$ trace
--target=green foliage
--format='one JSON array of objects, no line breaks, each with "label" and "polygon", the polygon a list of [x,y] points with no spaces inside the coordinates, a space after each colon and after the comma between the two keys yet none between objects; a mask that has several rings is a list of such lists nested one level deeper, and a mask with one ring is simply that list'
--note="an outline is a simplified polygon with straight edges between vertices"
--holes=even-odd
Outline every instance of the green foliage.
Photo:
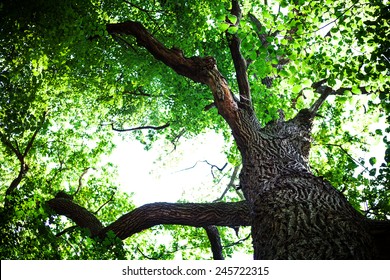
[{"label": "green foliage", "polygon": [[[163,130],[141,130],[124,134],[124,139],[141,141],[149,150],[157,139],[164,138],[173,143],[211,129],[224,134],[228,161],[235,166],[240,165],[240,157],[227,126],[215,109],[203,110],[213,102],[208,88],[179,76],[136,45],[132,37],[110,37],[105,28],[105,24],[130,20],[139,21],[166,46],[180,48],[186,57],[211,55],[217,59],[218,68],[225,77],[234,93],[238,93],[234,69],[224,32],[240,36],[243,56],[249,61],[248,74],[256,114],[263,125],[278,117],[278,109],[283,109],[287,119],[303,108],[310,106],[318,97],[311,87],[312,83],[327,78],[327,85],[334,89],[351,88],[324,105],[315,121],[311,164],[314,172],[324,177],[345,194],[354,206],[371,218],[388,219],[390,211],[390,169],[389,10],[386,1],[282,1],[241,1],[243,17],[235,27],[238,19],[230,14],[231,1],[179,1],[107,0],[30,1],[16,0],[0,4],[0,236],[1,259],[105,259],[124,258],[197,259],[210,257],[209,245],[203,229],[171,226],[159,226],[121,242],[110,236],[105,240],[95,240],[67,219],[53,215],[45,204],[60,190],[72,195],[75,201],[92,212],[98,210],[97,217],[106,225],[133,208],[131,196],[121,193],[117,187],[115,166],[105,163],[103,158],[113,150],[111,126],[121,129],[150,125],[157,126],[169,123],[169,127]],[[238,240],[230,229],[220,228],[225,256],[232,256],[238,246],[227,246]],[[5,193],[20,174],[23,180],[6,198]],[[234,201],[238,199],[235,191],[230,191],[223,200]],[[169,243],[155,242],[161,234],[168,237]],[[382,147],[385,153],[380,155],[373,150],[376,145]],[[21,157],[28,170],[20,173]],[[272,78],[272,87],[264,85],[265,78]],[[248,251],[250,246],[247,240],[241,249]],[[362,94],[362,86],[372,95]],[[220,183],[218,175],[214,183]]]}]

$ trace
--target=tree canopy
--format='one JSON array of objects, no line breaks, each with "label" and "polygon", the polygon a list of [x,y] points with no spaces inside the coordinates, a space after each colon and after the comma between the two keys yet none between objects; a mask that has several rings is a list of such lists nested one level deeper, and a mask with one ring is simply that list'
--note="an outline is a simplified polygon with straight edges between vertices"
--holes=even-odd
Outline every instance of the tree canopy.
[{"label": "tree canopy", "polygon": [[[236,187],[241,160],[236,144],[215,98],[199,72],[188,71],[196,62],[215,65],[230,88],[234,100],[240,100],[244,106],[252,105],[261,126],[283,119],[291,119],[303,109],[317,106],[312,133],[310,167],[314,174],[324,178],[345,195],[354,208],[370,219],[387,220],[390,216],[390,97],[389,93],[390,77],[390,9],[387,1],[268,1],[139,0],[37,1],[14,0],[0,3],[0,165],[1,258],[6,259],[169,259],[180,256],[186,259],[212,259],[211,248],[220,247],[225,258],[236,252],[251,252],[249,231],[245,229],[236,234],[236,226],[249,226],[250,222],[244,216],[235,222],[229,203],[242,203],[242,192]],[[158,139],[163,141],[171,151],[179,142],[211,130],[224,135],[227,168],[220,170],[216,176],[227,177],[228,190],[217,177],[209,188],[219,187],[222,198],[213,206],[221,223],[189,223],[185,219],[170,226],[167,217],[194,211],[202,215],[204,204],[153,204],[135,208],[130,195],[119,190],[115,166],[103,159],[114,150],[113,137],[120,133],[125,141],[140,141],[148,151]],[[112,227],[126,220],[133,223],[121,233],[109,231]],[[146,225],[137,227],[137,219],[143,219],[146,210],[152,214]],[[71,212],[83,213],[78,221]],[[202,202],[213,203],[207,195]],[[157,242],[162,236],[170,242]],[[105,235],[95,236],[104,228]],[[62,203],[54,205],[53,198]]]}]

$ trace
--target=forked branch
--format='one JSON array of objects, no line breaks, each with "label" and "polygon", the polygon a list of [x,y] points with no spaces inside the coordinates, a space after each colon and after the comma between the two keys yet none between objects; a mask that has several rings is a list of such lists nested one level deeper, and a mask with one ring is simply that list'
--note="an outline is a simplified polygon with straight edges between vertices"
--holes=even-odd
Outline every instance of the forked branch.
[{"label": "forked branch", "polygon": [[356,87],[354,90],[353,88],[341,87],[335,91],[332,87],[325,85],[328,79],[324,79],[320,81],[312,84],[311,86],[314,90],[315,92],[320,93],[320,96],[313,104],[310,109],[310,110],[314,116],[323,103],[324,103],[328,96],[333,95],[340,95],[340,96],[344,94],[348,91],[352,92],[352,94],[358,94],[355,92],[358,92],[365,95],[372,94],[364,87]]}]

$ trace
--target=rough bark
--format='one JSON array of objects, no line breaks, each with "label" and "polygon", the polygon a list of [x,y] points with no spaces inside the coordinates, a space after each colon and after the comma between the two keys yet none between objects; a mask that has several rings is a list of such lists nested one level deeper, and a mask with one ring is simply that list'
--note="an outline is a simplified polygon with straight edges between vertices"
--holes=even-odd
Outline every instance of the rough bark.
[{"label": "rough bark", "polygon": [[[238,37],[232,36],[228,39],[240,87],[240,101],[234,98],[226,81],[218,70],[214,60],[210,58],[186,58],[182,52],[169,49],[159,42],[138,23],[126,22],[126,23],[109,25],[107,29],[111,34],[135,36],[139,44],[144,47],[157,59],[165,63],[179,74],[208,85],[213,93],[215,105],[219,113],[229,125],[242,156],[243,166],[240,176],[240,185],[248,202],[250,211],[255,259],[361,259],[374,257],[373,244],[365,220],[349,204],[344,197],[329,184],[311,173],[308,162],[311,126],[316,111],[325,99],[325,95],[310,109],[302,110],[294,119],[287,121],[281,119],[269,124],[264,129],[260,125],[250,103],[250,93],[244,71],[246,64],[239,51],[240,43]],[[232,13],[240,15],[238,1],[233,1]]]},{"label": "rough bark", "polygon": [[222,246],[220,236],[217,227],[213,226],[209,226],[205,227],[205,229],[206,232],[210,242],[211,248],[213,255],[213,259],[216,260],[224,260],[224,258],[222,252]]},{"label": "rough bark", "polygon": [[222,202],[216,203],[153,203],[144,205],[124,215],[106,227],[104,227],[94,214],[67,198],[57,197],[48,201],[48,205],[58,214],[67,216],[75,222],[78,226],[89,229],[92,236],[98,236],[104,239],[106,232],[113,231],[118,238],[125,239],[137,233],[156,225],[165,224],[169,224],[184,225],[198,227],[206,227],[215,225],[220,226],[231,226],[250,225],[247,203],[244,201],[232,203],[226,203]]},{"label": "rough bark", "polygon": [[[77,204],[68,196],[58,194],[54,199],[48,201],[48,205],[58,214],[66,216],[75,222],[77,226],[88,229],[93,237],[104,238],[106,233],[111,230],[120,238],[125,239],[138,232],[159,224],[175,224],[204,227],[209,238],[214,259],[223,259],[221,242],[217,228],[212,224],[234,227],[239,225],[244,226],[251,225],[250,210],[246,201],[235,203],[189,204],[163,203],[153,203],[142,206],[126,214],[105,228],[94,214]],[[277,231],[282,234],[278,240],[272,238],[266,239],[262,236],[258,239],[264,241],[271,240],[283,242],[282,246],[274,244],[276,248],[281,248],[280,250],[289,250],[291,239],[296,238],[303,234],[303,227],[298,228],[299,220],[305,217],[314,217],[314,214],[310,214],[311,208],[304,198],[300,203],[304,206],[297,212],[291,211],[293,206],[287,205],[284,198],[279,198],[281,202],[273,207],[280,211],[271,210],[275,215],[276,219],[285,219],[285,227]],[[367,221],[371,235],[374,239],[374,244],[377,249],[374,259],[390,259],[390,221]],[[336,226],[348,224],[351,220],[341,221],[333,220],[333,215],[323,216],[324,228],[336,224]],[[299,253],[306,252],[310,242],[303,238],[298,238],[302,243],[302,249],[296,252],[293,258],[303,258]],[[306,218],[303,222],[307,230],[311,231],[316,222]],[[329,250],[333,249],[332,239],[327,243],[323,243],[318,237],[319,245]],[[266,213],[263,217],[264,223],[274,225],[274,219]],[[325,184],[320,178],[313,177],[314,183]],[[298,213],[292,219],[288,216],[292,213]],[[319,231],[323,227],[314,229]],[[304,216],[299,211],[304,211]],[[329,185],[323,187],[329,189]],[[263,209],[269,209],[268,205]],[[270,234],[265,231],[264,235]],[[360,224],[359,217],[357,223]],[[260,232],[264,231],[261,227]],[[331,192],[335,191],[330,188]],[[341,232],[345,229],[341,228]]]},{"label": "rough bark", "polygon": [[237,203],[155,203],[144,205],[121,217],[102,231],[103,233],[112,230],[119,238],[124,239],[136,233],[155,225],[164,224],[168,224],[185,225],[197,227],[203,227],[212,225],[223,226],[234,226],[243,223],[249,226],[249,220],[246,202],[239,202]]}]

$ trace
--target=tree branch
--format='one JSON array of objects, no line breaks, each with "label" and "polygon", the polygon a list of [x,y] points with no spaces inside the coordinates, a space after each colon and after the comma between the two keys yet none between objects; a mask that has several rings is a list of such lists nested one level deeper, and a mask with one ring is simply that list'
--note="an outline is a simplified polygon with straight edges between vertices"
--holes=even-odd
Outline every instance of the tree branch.
[{"label": "tree branch", "polygon": [[213,255],[213,259],[216,260],[224,260],[224,257],[222,253],[222,248],[220,236],[217,227],[213,226],[208,226],[203,228],[205,229],[210,242],[211,248]]},{"label": "tree branch", "polygon": [[240,168],[239,164],[238,166],[234,166],[234,167],[230,180],[225,189],[221,195],[220,197],[213,201],[214,202],[221,201],[226,194],[230,188],[234,188],[235,189],[234,181],[237,179],[238,172]]},{"label": "tree branch", "polygon": [[[309,110],[315,115],[318,110],[329,95],[343,95],[346,91],[350,91],[354,94],[352,91],[355,90],[352,88],[342,87],[336,90],[326,85],[324,85],[328,79],[324,79],[320,81],[312,84],[311,86],[314,90],[316,92],[321,94],[320,96],[311,107]],[[359,87],[355,89],[359,91],[360,91],[361,94],[365,94],[366,95],[371,94],[371,93],[367,91],[365,87]]]},{"label": "tree branch", "polygon": [[104,203],[93,213],[96,214],[106,205],[110,202],[113,201],[114,195],[115,197],[115,192],[113,192],[112,196]]},{"label": "tree branch", "polygon": [[169,224],[184,225],[198,227],[203,227],[211,225],[223,226],[246,225],[250,225],[248,207],[246,201],[232,203],[157,203],[147,204],[140,207],[123,216],[104,229],[103,233],[107,232],[111,230],[115,233],[118,238],[123,239],[143,230],[159,224]]},{"label": "tree branch", "polygon": [[156,130],[160,130],[166,128],[170,126],[170,123],[167,123],[163,125],[159,126],[143,126],[137,127],[126,129],[121,129],[115,128],[113,123],[111,123],[112,130],[119,132],[125,132],[137,130],[150,129]]},{"label": "tree branch", "polygon": [[[226,31],[227,36],[230,50],[235,68],[240,97],[240,103],[248,107],[252,106],[251,102],[251,98],[250,87],[247,74],[247,63],[245,59],[242,55],[240,50],[241,46],[241,41],[239,37],[235,34],[231,34]],[[237,20],[234,26],[238,26],[242,17],[242,13],[239,4],[237,0],[232,0],[232,5],[231,14],[236,16]]]},{"label": "tree branch", "polygon": [[23,154],[24,159],[25,158],[31,149],[35,140],[35,139],[43,125],[46,119],[46,116],[47,112],[44,112],[42,116],[42,119],[40,123],[34,132],[27,145]]},{"label": "tree branch", "polygon": [[172,69],[178,74],[191,79],[196,82],[202,83],[209,86],[213,94],[215,104],[219,112],[229,124],[234,131],[237,127],[238,115],[238,109],[236,100],[231,92],[226,80],[222,75],[217,68],[215,59],[211,56],[201,57],[196,57],[187,58],[180,49],[174,48],[167,48],[151,34],[146,29],[140,22],[128,21],[123,23],[109,24],[106,27],[108,32],[113,35],[130,35],[135,37],[139,45],[146,48],[156,59],[162,62]]},{"label": "tree branch", "polygon": [[29,167],[25,162],[25,159],[30,151],[37,136],[45,121],[47,112],[43,112],[42,119],[40,123],[29,140],[23,153],[20,151],[17,141],[15,144],[15,148],[6,138],[2,133],[0,136],[2,141],[15,155],[18,159],[20,163],[20,167],[18,175],[11,183],[7,189],[5,193],[5,203],[4,201],[5,207],[9,205],[10,201],[7,197],[11,196],[12,192],[17,188],[21,181],[28,171]]},{"label": "tree branch", "polygon": [[86,209],[78,205],[71,200],[66,198],[60,197],[56,197],[56,198],[49,200],[47,204],[52,209],[59,215],[63,215],[69,218],[76,223],[80,227],[89,229],[92,236],[96,236],[100,233],[103,228],[102,223],[91,213]]},{"label": "tree branch", "polygon": [[246,201],[230,203],[157,203],[147,204],[135,209],[119,218],[107,227],[103,228],[102,223],[89,211],[73,202],[72,200],[61,197],[57,197],[48,201],[48,204],[57,214],[66,216],[75,222],[78,226],[89,229],[92,235],[104,238],[106,233],[112,230],[117,237],[123,240],[137,233],[156,225],[163,224],[169,224],[184,225],[198,227],[205,227],[213,225],[220,226],[243,226],[250,225],[249,209]]},{"label": "tree branch", "polygon": [[73,196],[77,195],[80,190],[81,190],[83,183],[82,181],[84,176],[85,176],[88,171],[89,171],[90,167],[87,167],[87,169],[86,167],[80,176],[78,182],[79,182],[77,190],[75,192],[72,196]]},{"label": "tree branch", "polygon": [[156,59],[161,61],[179,74],[201,83],[207,84],[209,78],[205,71],[205,69],[214,67],[216,61],[208,57],[202,58],[198,57],[188,58],[184,57],[183,52],[175,48],[169,49],[166,47],[149,33],[144,26],[140,23],[132,21],[126,21],[128,22],[107,25],[107,31],[113,35],[130,35],[136,37],[138,44],[146,48]]}]

